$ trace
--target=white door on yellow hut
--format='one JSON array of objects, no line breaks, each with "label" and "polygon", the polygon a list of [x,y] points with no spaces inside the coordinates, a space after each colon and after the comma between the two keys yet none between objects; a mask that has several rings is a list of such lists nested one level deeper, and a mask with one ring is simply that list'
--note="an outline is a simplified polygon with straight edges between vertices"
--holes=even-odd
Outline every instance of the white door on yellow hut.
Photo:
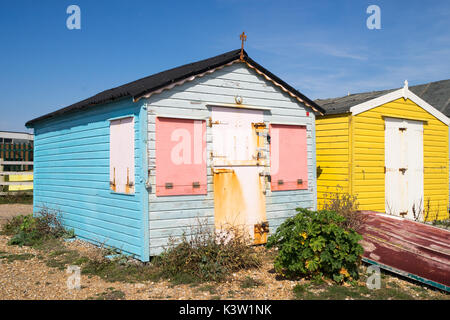
[{"label": "white door on yellow hut", "polygon": [[261,136],[257,135],[257,129],[264,128],[263,121],[263,112],[259,110],[241,109],[222,107],[213,107],[211,123],[212,127],[213,153],[213,159],[215,222],[216,229],[224,231],[230,227],[237,227],[242,230],[247,230],[250,236],[254,237],[255,242],[265,242],[261,239],[259,231],[255,233],[255,225],[259,225],[266,221],[265,198],[265,184],[264,177],[260,175],[264,168],[264,161],[258,148],[262,146]]},{"label": "white door on yellow hut", "polygon": [[386,213],[404,216],[410,219],[414,219],[424,209],[423,188],[423,123],[419,121],[408,120],[404,119],[385,118],[385,165],[386,169],[385,180],[385,189]]}]

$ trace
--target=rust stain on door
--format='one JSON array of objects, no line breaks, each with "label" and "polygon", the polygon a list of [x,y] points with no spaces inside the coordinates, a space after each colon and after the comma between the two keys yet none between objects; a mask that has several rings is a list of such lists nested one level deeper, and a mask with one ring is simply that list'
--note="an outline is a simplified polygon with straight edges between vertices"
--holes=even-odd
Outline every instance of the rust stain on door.
[{"label": "rust stain on door", "polygon": [[246,208],[241,188],[240,183],[233,169],[214,169],[213,174],[215,202],[215,223],[216,229],[221,230],[231,226],[244,226],[246,222],[246,218],[243,214]]},{"label": "rust stain on door", "polygon": [[[213,176],[214,188],[215,222],[216,229],[222,230],[226,228],[238,227],[243,229],[253,238],[255,243],[263,243],[267,240],[268,225],[266,221],[265,194],[265,178],[263,174],[264,168],[264,154],[263,150],[265,145],[263,131],[265,127],[262,111],[214,107],[212,113],[213,157]],[[261,228],[264,223],[265,228]]]}]

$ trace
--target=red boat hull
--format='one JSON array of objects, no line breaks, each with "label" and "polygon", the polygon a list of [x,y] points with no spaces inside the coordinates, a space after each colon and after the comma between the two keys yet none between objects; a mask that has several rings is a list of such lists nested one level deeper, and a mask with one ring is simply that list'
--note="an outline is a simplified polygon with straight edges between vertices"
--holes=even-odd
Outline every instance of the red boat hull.
[{"label": "red boat hull", "polygon": [[376,264],[383,268],[450,292],[450,231],[438,228],[421,223],[408,220],[399,217],[366,211],[361,213],[366,215],[367,219],[363,228],[359,231],[363,236],[362,244],[364,248],[364,253],[363,260],[372,264]]}]

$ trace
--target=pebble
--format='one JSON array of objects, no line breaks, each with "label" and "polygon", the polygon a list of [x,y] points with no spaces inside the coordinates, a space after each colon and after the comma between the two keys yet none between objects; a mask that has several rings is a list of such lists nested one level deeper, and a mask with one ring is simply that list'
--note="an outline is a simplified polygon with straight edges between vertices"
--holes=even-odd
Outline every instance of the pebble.
[{"label": "pebble", "polygon": [[[174,286],[167,281],[151,281],[133,284],[116,282],[112,283],[95,276],[89,278],[83,275],[81,277],[82,290],[69,290],[66,283],[68,275],[65,270],[60,270],[46,266],[44,260],[40,260],[35,257],[29,260],[10,263],[0,260],[0,299],[25,299],[32,300],[36,299],[49,300],[72,299],[88,299],[104,292],[112,287],[125,293],[126,299],[172,299],[176,300],[197,299],[210,299],[214,296],[218,296],[222,299],[241,299],[264,300],[293,299],[292,287],[299,283],[303,283],[306,281],[275,280],[275,274],[268,271],[274,268],[270,262],[265,262],[263,266],[255,270],[234,272],[231,280],[223,283],[206,283],[200,286],[179,285]],[[68,248],[79,250],[83,255],[92,256],[101,256],[101,251],[98,247],[80,240],[65,244]],[[23,253],[28,253],[45,255],[45,253],[26,247],[7,246],[8,237],[0,235],[0,251],[18,254]],[[263,286],[254,288],[245,289],[241,288],[242,281],[248,276],[263,281]],[[212,284],[217,292],[212,294],[199,290],[200,287]],[[431,290],[428,298],[432,299],[446,297]]]}]

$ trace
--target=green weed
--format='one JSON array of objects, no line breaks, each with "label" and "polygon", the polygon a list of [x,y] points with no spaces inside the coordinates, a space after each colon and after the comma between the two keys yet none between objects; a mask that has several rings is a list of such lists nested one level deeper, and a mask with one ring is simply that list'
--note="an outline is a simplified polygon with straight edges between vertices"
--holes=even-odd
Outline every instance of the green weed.
[{"label": "green weed", "polygon": [[244,289],[251,288],[255,288],[263,285],[264,283],[260,280],[256,280],[248,276],[243,280],[241,282],[240,287]]},{"label": "green weed", "polygon": [[23,254],[11,254],[1,253],[0,255],[0,259],[4,259],[9,263],[13,262],[14,261],[21,261],[28,260],[34,257],[34,255],[32,254],[27,253]]}]

